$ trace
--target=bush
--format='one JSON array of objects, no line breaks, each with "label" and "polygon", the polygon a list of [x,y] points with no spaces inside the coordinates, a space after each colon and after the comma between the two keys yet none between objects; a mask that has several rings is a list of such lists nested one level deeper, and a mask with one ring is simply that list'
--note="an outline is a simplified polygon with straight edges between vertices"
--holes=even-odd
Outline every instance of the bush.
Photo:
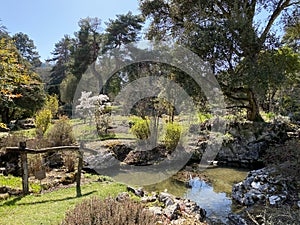
[{"label": "bush", "polygon": [[61,223],[64,225],[84,224],[97,225],[106,225],[110,224],[119,225],[141,225],[139,224],[147,225],[151,225],[156,224],[159,218],[154,215],[148,211],[144,210],[141,204],[129,199],[125,201],[119,202],[115,199],[109,198],[102,200],[96,197],[94,197],[88,200],[84,200],[81,204],[76,205],[74,209],[67,212],[64,221]]},{"label": "bush", "polygon": [[75,170],[76,161],[77,157],[75,152],[74,152],[67,151],[63,153],[62,156],[64,163],[65,168],[66,166],[67,172],[74,172]]},{"label": "bush", "polygon": [[198,119],[200,123],[203,123],[208,120],[212,118],[213,116],[211,114],[207,113],[203,113],[199,112],[198,115]]},{"label": "bush", "polygon": [[129,122],[134,125],[130,128],[130,132],[135,135],[138,139],[143,140],[145,140],[149,138],[150,134],[150,130],[149,126],[150,122],[148,119],[144,119],[136,118],[132,121]]},{"label": "bush", "polygon": [[48,140],[52,147],[53,146],[63,146],[70,145],[74,143],[75,143],[75,138],[73,134],[72,126],[67,116],[62,116],[51,128],[46,134]]},{"label": "bush", "polygon": [[29,174],[31,175],[35,175],[35,173],[43,169],[42,158],[41,154],[37,154],[35,155],[29,155],[28,160],[28,166]]},{"label": "bush", "polygon": [[50,94],[48,97],[47,95],[46,101],[44,107],[44,109],[50,110],[51,112],[52,117],[56,117],[58,112],[59,104],[58,99],[56,95],[51,96]]},{"label": "bush", "polygon": [[36,132],[38,136],[42,136],[44,135],[46,131],[49,127],[51,123],[52,118],[52,114],[50,110],[48,109],[44,109],[40,111],[36,114],[36,121],[35,119],[36,127]]},{"label": "bush", "polygon": [[264,113],[266,112],[261,112],[261,114],[263,118],[266,122],[269,122],[275,119],[276,118],[276,114],[272,112]]},{"label": "bush", "polygon": [[180,139],[181,134],[182,130],[182,127],[177,123],[167,123],[166,126],[166,132],[164,138],[164,142],[168,151],[172,151],[175,150],[176,146],[177,146]]}]

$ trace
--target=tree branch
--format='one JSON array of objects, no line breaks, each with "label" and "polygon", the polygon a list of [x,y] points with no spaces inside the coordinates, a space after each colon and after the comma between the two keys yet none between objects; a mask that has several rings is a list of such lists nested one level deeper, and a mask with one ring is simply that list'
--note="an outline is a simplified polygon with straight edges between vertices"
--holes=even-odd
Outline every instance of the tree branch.
[{"label": "tree branch", "polygon": [[280,0],[276,8],[270,18],[260,38],[260,43],[264,43],[266,39],[267,35],[269,32],[273,24],[280,14],[285,8],[289,7],[290,3],[291,0],[284,0],[286,1]]}]

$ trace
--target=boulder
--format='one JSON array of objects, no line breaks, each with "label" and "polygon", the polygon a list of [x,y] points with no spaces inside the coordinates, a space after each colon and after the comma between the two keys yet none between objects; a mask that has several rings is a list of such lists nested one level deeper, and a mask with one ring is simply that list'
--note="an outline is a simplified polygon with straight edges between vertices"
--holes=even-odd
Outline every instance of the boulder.
[{"label": "boulder", "polygon": [[277,173],[276,174],[276,169],[272,167],[267,167],[269,168],[265,168],[258,170],[250,171],[244,181],[233,185],[232,194],[232,198],[240,204],[248,206],[252,205],[256,203],[265,204],[266,200],[268,201],[270,205],[279,205],[285,202],[289,195],[288,183],[289,181]]},{"label": "boulder", "polygon": [[[150,204],[151,206],[147,209],[158,215],[164,215],[167,220],[172,222],[169,224],[191,224],[185,221],[193,221],[192,225],[193,224],[199,224],[205,220],[206,216],[206,211],[198,206],[196,203],[190,200],[181,198],[180,197],[176,197],[166,192],[162,192],[158,194],[154,193],[149,194],[143,191],[144,195],[141,199],[141,202],[146,205]],[[135,195],[140,196],[141,189],[136,189],[132,187],[127,187],[128,191],[135,194]]]},{"label": "boulder", "polygon": [[88,156],[84,156],[84,164],[83,169],[87,171],[93,171],[97,173],[101,173],[105,172],[106,175],[113,174],[114,171],[119,169],[120,165],[120,161],[117,160],[112,153],[102,152],[97,153],[99,154]]},{"label": "boulder", "polygon": [[[281,145],[290,138],[289,137],[288,133],[291,132],[291,127],[284,123],[266,123],[248,122],[238,123],[236,122],[228,124],[228,128],[226,132],[226,136],[215,160],[221,165],[236,167],[242,167],[255,169],[262,168],[264,165],[261,159],[267,149],[272,145]],[[201,146],[201,142],[197,144]]]},{"label": "boulder", "polygon": [[160,145],[150,150],[133,150],[129,152],[129,153],[123,161],[125,163],[129,165],[133,165],[142,166],[151,165],[155,163],[159,162],[165,159],[167,155],[167,151],[165,147],[166,146]]}]

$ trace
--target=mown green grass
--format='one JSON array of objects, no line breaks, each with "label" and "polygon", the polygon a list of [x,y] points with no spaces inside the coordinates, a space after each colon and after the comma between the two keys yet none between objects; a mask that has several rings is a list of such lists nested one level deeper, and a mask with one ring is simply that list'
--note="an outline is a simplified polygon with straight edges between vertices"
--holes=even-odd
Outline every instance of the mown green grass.
[{"label": "mown green grass", "polygon": [[119,183],[104,183],[95,182],[82,186],[82,197],[76,199],[76,192],[75,187],[62,189],[49,193],[38,195],[29,195],[25,197],[13,197],[7,200],[0,202],[0,225],[9,225],[22,224],[27,225],[44,224],[42,225],[51,224],[60,224],[64,217],[66,211],[73,208],[75,204],[80,202],[84,199],[96,196],[103,198],[110,196],[115,197],[118,193],[126,191],[126,186]]}]

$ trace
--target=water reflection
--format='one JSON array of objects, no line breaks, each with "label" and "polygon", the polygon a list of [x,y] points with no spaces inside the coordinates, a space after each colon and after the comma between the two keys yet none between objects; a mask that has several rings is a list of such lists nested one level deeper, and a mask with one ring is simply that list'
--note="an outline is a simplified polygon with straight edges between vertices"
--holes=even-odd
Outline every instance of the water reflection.
[{"label": "water reflection", "polygon": [[183,196],[183,197],[191,200],[197,203],[200,207],[205,209],[207,213],[207,217],[214,220],[219,220],[224,223],[228,222],[227,221],[227,216],[231,211],[231,207],[232,203],[231,199],[226,196],[226,193],[216,193],[213,188],[213,187],[196,177],[190,180],[189,183],[191,187],[191,188],[186,190],[186,192]]},{"label": "water reflection", "polygon": [[231,208],[232,202],[230,198],[228,198],[224,192],[219,193],[215,192],[212,186],[202,180],[201,181],[198,177],[194,177],[196,178],[190,179],[189,184],[191,188],[187,188],[187,185],[172,178],[170,178],[162,182],[152,185],[143,187],[148,191],[163,191],[166,189],[170,193],[176,196],[180,196],[184,198],[189,199],[197,203],[200,207],[205,209],[207,213],[207,217],[215,221],[219,221],[226,224],[227,220],[227,215],[231,212]]}]

